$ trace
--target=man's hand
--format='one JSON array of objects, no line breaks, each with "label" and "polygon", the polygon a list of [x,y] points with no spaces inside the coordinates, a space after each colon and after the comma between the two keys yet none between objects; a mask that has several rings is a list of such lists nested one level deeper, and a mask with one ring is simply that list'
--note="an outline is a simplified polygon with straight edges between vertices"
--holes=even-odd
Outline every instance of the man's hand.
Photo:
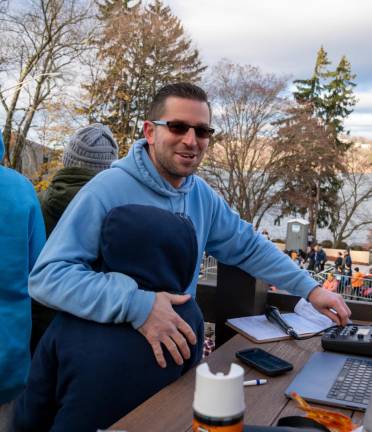
[{"label": "man's hand", "polygon": [[156,293],[156,298],[151,312],[144,324],[137,330],[145,337],[152,347],[156,359],[160,367],[165,368],[166,363],[162,349],[161,344],[164,344],[172,356],[175,362],[179,365],[183,365],[183,359],[187,359],[191,356],[187,341],[193,345],[196,345],[196,337],[191,327],[173,310],[172,305],[179,305],[187,302],[192,297],[189,295],[176,295],[165,292]]},{"label": "man's hand", "polygon": [[340,294],[337,294],[320,287],[317,287],[309,294],[308,299],[314,307],[320,312],[327,316],[338,325],[346,325],[351,314],[351,312]]}]

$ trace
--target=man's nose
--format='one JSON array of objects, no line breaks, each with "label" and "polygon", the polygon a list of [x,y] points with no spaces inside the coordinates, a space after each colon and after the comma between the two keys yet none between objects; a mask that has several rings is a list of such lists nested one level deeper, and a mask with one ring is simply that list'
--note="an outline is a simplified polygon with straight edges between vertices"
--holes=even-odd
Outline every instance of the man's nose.
[{"label": "man's nose", "polygon": [[186,134],[183,137],[183,142],[187,145],[192,146],[197,145],[197,141],[195,132],[194,128],[192,128],[190,127]]}]

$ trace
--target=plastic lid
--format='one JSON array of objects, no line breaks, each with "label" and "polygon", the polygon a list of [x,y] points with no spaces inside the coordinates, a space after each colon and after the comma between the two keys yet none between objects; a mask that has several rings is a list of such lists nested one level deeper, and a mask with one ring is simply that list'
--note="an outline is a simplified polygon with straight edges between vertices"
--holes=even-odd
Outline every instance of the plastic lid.
[{"label": "plastic lid", "polygon": [[196,368],[196,381],[193,408],[199,414],[211,417],[221,418],[235,416],[244,412],[245,406],[243,386],[243,381],[244,371],[242,367],[236,364],[232,363],[228,374],[226,375],[220,372],[216,374],[212,374],[207,363],[203,363]]}]

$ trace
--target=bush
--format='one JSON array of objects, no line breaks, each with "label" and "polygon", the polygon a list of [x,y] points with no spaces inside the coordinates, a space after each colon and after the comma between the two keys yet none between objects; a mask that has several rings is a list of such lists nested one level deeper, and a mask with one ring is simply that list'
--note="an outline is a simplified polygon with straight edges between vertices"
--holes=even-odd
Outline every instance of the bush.
[{"label": "bush", "polygon": [[358,244],[354,244],[350,246],[351,250],[360,251],[368,250],[365,247],[365,246]]},{"label": "bush", "polygon": [[344,250],[348,249],[348,244],[345,242],[341,242],[343,241],[339,242],[336,246],[336,249],[346,249]]},{"label": "bush", "polygon": [[321,242],[322,247],[325,248],[332,248],[333,246],[333,242],[330,240],[325,240]]}]

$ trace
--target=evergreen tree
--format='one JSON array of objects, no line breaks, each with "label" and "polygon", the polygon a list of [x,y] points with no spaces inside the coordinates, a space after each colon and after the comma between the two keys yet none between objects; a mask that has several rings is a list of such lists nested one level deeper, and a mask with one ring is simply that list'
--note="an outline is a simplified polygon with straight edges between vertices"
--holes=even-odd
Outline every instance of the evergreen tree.
[{"label": "evergreen tree", "polygon": [[334,132],[337,145],[340,147],[341,151],[345,151],[349,146],[344,143],[339,139],[339,135],[345,132],[344,123],[344,119],[348,117],[353,111],[352,107],[356,104],[356,99],[353,93],[353,88],[357,85],[352,81],[357,76],[351,72],[351,64],[344,55],[340,61],[335,71],[328,72],[327,77],[331,80],[323,86],[325,91],[324,100],[324,110],[323,119],[326,124],[331,126]]},{"label": "evergreen tree", "polygon": [[312,77],[309,79],[295,80],[294,83],[296,84],[297,90],[293,92],[294,97],[297,103],[302,104],[306,104],[308,110],[310,110],[316,117],[323,117],[324,106],[323,99],[324,88],[322,82],[327,76],[327,66],[331,65],[327,54],[323,47],[321,47],[318,52]]},{"label": "evergreen tree", "polygon": [[166,84],[179,81],[195,82],[199,80],[202,72],[207,68],[202,65],[197,49],[192,48],[192,41],[186,37],[180,20],[173,15],[169,7],[165,6],[158,0],[145,6],[138,3],[132,7],[115,9],[115,4],[128,4],[120,0],[108,0],[105,8],[101,10],[105,30],[97,43],[99,48],[97,58],[102,71],[97,78],[85,86],[89,94],[90,105],[82,107],[82,112],[88,114],[91,120],[103,122],[111,128],[120,146],[121,155],[125,154],[133,140],[140,136],[142,123],[147,114],[151,100],[159,88]]},{"label": "evergreen tree", "polygon": [[328,59],[327,53],[322,46],[318,52],[312,77],[309,79],[297,80],[293,81],[297,88],[293,93],[296,102],[300,104],[306,104],[312,108],[312,112],[314,116],[321,120],[323,124],[332,128],[336,144],[339,146],[341,151],[346,151],[348,147],[340,138],[340,133],[345,133],[344,124],[344,120],[352,113],[356,100],[353,94],[353,89],[356,85],[353,81],[356,76],[351,71],[351,64],[344,55],[334,71],[327,69],[332,64]]},{"label": "evergreen tree", "polygon": [[331,210],[336,204],[337,196],[334,192],[334,172],[342,168],[339,149],[335,143],[331,127],[325,126],[313,115],[313,105],[302,103],[288,109],[286,118],[278,121],[278,132],[275,142],[275,151],[283,156],[276,163],[275,169],[281,182],[280,196],[282,205],[282,215],[278,219],[285,215],[298,213],[303,216],[308,215],[310,232],[316,237],[317,226],[324,227],[328,225],[332,215]]},{"label": "evergreen tree", "polygon": [[[350,146],[340,135],[345,132],[344,121],[351,113],[356,102],[353,92],[355,75],[351,71],[351,65],[344,55],[335,70],[329,70],[331,63],[326,52],[322,46],[318,52],[313,73],[310,79],[295,80],[296,89],[293,93],[295,99],[298,104],[306,107],[309,113],[330,133],[335,147],[342,156]],[[308,213],[317,215],[317,225],[323,227],[333,223],[332,216],[335,203],[335,198],[342,186],[342,181],[335,170],[332,175],[328,175],[326,180],[322,178],[318,188],[317,200],[313,200],[311,205],[320,209],[316,211],[312,208],[308,207]],[[315,237],[316,224],[314,224],[312,233]],[[329,149],[319,149],[324,153]]]}]

